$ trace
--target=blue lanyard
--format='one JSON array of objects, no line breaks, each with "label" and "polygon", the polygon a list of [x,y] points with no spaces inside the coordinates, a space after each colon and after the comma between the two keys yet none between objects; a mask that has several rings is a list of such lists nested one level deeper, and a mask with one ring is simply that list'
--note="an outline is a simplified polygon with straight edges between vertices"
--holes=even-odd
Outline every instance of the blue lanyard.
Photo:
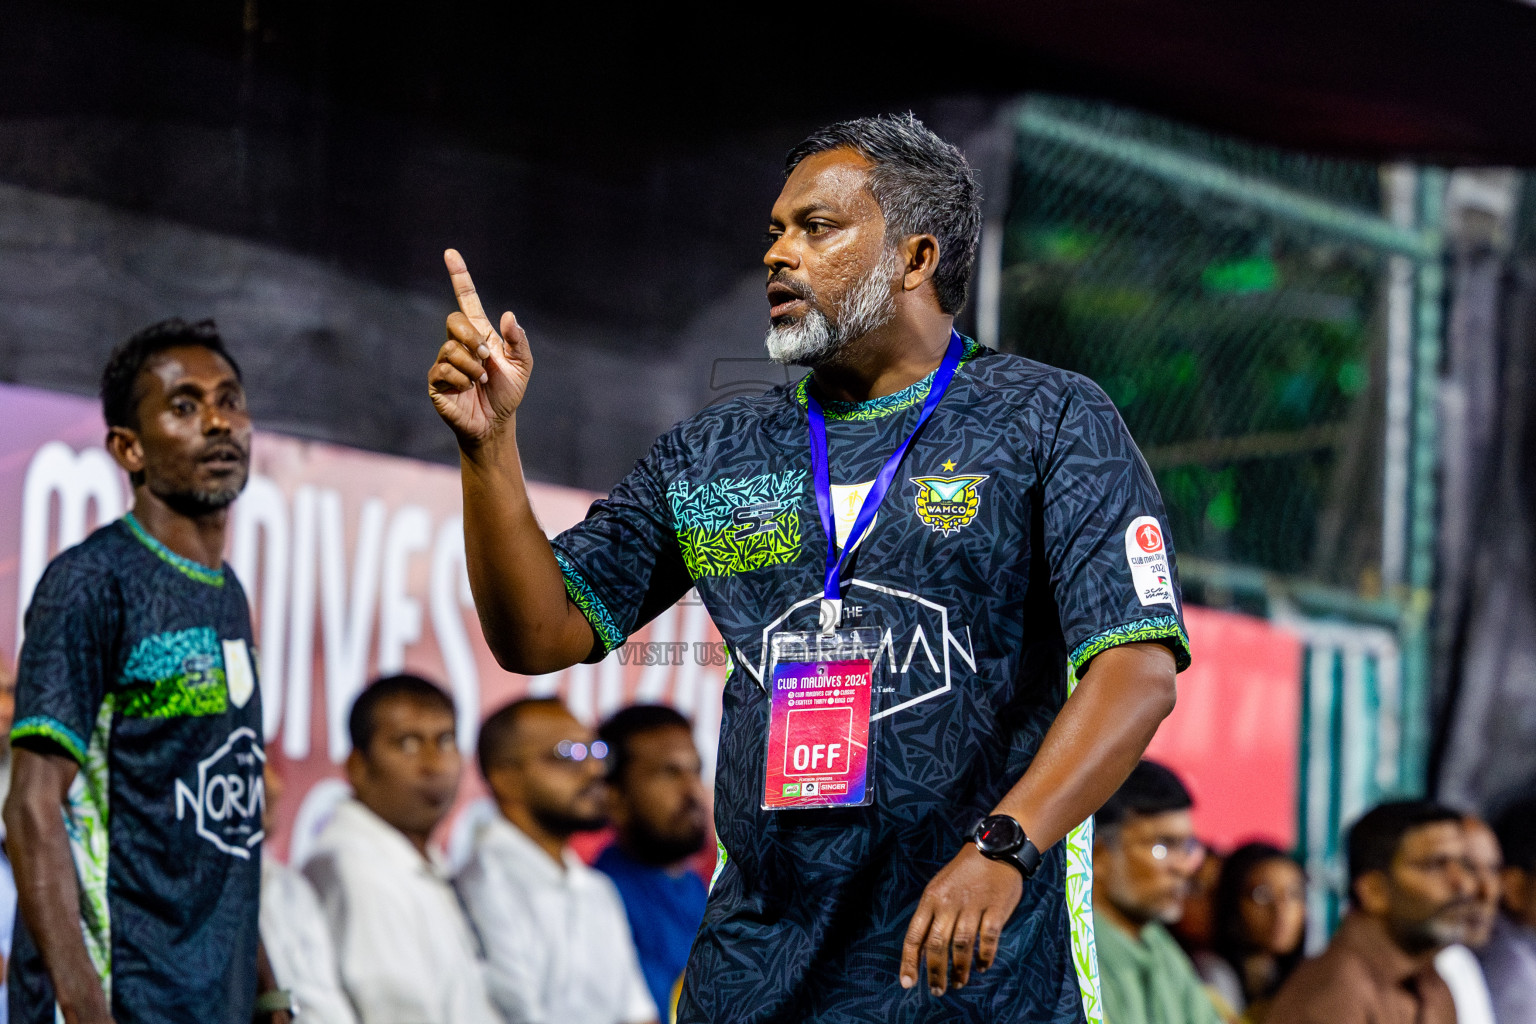
[{"label": "blue lanyard", "polygon": [[936,407],[950,383],[961,361],[964,345],[958,333],[952,330],[945,356],[935,373],[918,419],[912,431],[884,464],[860,506],[839,558],[831,496],[828,448],[824,412],[809,388],[806,389],[814,487],[819,512],[828,543],[820,619],[820,630],[825,633],[837,628],[841,620],[841,573],[850,555],[871,525],[881,501],[890,487],[903,456]]}]

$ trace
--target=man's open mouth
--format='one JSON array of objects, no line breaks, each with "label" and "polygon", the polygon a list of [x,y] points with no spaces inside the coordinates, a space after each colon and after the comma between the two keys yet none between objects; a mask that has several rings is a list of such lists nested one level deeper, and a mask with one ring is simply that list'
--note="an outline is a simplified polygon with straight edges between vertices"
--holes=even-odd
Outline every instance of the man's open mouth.
[{"label": "man's open mouth", "polygon": [[795,312],[800,305],[806,304],[806,299],[801,293],[782,282],[771,282],[767,288],[767,297],[770,304],[770,318],[774,319]]},{"label": "man's open mouth", "polygon": [[240,449],[233,446],[223,446],[206,453],[199,461],[203,464],[225,469],[238,467],[244,465],[246,461],[246,454]]}]

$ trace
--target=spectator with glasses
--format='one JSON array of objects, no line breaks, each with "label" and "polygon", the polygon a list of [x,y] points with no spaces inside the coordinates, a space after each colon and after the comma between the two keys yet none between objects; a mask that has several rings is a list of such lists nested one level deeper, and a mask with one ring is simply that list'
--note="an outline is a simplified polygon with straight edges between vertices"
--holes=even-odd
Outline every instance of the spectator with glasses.
[{"label": "spectator with glasses", "polygon": [[1165,926],[1179,921],[1191,883],[1206,853],[1195,837],[1190,811],[1193,802],[1186,788],[1169,768],[1143,759],[1095,816],[1093,918],[1106,1020],[1119,1024],[1219,1024],[1220,1018],[1191,963]]},{"label": "spectator with glasses", "polygon": [[606,825],[607,746],[555,698],[532,698],[515,701],[491,715],[482,726],[477,747],[480,767],[498,810],[477,829],[470,858],[458,879],[459,890],[486,946],[488,982],[493,1000],[508,1024],[638,1024],[658,1020],[658,1012],[642,976],[621,898],[609,878],[584,864],[568,846],[573,835]]},{"label": "spectator with glasses", "polygon": [[1462,939],[1477,918],[1476,884],[1460,813],[1431,801],[1388,802],[1368,811],[1350,830],[1347,841],[1350,909],[1324,954],[1298,967],[1276,997],[1266,1024],[1349,1024],[1356,1021],[1384,1024],[1455,1024],[1457,1017],[1451,991],[1436,971],[1433,959],[1442,949]]},{"label": "spectator with glasses", "polygon": [[1276,992],[1302,959],[1306,925],[1306,877],[1301,867],[1287,852],[1266,842],[1250,842],[1234,850],[1225,862],[1215,888],[1212,952],[1195,957],[1198,971],[1249,1024],[1262,1024]]}]

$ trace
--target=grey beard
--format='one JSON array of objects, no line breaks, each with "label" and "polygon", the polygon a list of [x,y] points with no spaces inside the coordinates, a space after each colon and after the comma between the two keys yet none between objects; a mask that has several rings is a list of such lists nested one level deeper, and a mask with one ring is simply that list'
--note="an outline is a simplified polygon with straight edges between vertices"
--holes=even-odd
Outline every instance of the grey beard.
[{"label": "grey beard", "polygon": [[900,253],[894,248],[886,248],[876,267],[857,282],[843,297],[830,317],[814,305],[814,294],[808,298],[809,311],[798,321],[770,326],[765,341],[770,358],[780,364],[813,367],[829,362],[850,342],[889,323],[896,313],[891,284],[901,268]]}]

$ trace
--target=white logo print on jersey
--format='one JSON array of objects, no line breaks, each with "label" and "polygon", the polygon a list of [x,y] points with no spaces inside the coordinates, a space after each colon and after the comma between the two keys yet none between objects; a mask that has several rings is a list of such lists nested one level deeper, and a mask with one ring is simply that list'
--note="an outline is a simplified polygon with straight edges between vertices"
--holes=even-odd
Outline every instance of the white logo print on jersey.
[{"label": "white logo print on jersey", "polygon": [[1162,604],[1175,605],[1169,560],[1161,528],[1156,517],[1142,516],[1133,520],[1125,531],[1125,548],[1133,586],[1141,605]]},{"label": "white logo print on jersey", "polygon": [[262,822],[265,806],[263,769],[265,756],[256,732],[248,727],[241,727],[230,734],[225,743],[197,765],[196,790],[178,778],[175,783],[176,818],[181,821],[192,815],[198,834],[223,852],[242,859],[249,859],[264,837]]}]

